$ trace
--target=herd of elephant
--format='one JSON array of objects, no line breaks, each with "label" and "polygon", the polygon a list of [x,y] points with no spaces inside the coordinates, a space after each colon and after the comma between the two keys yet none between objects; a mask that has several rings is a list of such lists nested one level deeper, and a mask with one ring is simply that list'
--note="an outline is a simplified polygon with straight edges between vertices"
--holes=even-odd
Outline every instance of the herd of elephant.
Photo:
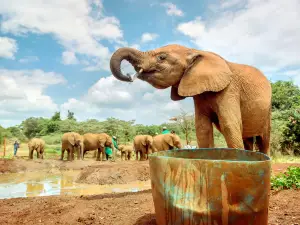
[{"label": "herd of elephant", "polygon": [[[63,160],[65,151],[67,151],[67,159],[70,161],[74,160],[75,151],[76,152],[78,160],[82,159],[83,161],[84,156],[87,151],[95,151],[97,161],[104,161],[105,148],[106,146],[113,149],[113,158],[115,158],[115,149],[112,141],[112,137],[105,133],[88,133],[81,135],[75,132],[68,132],[63,134],[61,141],[61,160]],[[136,160],[148,160],[148,154],[159,151],[169,150],[175,148],[182,148],[181,140],[178,135],[169,133],[170,134],[159,134],[154,136],[148,135],[139,135],[135,136],[133,141],[133,145],[119,145],[118,149],[121,153],[121,160],[131,160],[133,151],[136,156]],[[39,138],[34,138],[29,141],[28,145],[29,151],[29,158],[33,160],[33,152],[36,151],[37,153],[37,158],[43,159],[44,157],[45,141]]]}]

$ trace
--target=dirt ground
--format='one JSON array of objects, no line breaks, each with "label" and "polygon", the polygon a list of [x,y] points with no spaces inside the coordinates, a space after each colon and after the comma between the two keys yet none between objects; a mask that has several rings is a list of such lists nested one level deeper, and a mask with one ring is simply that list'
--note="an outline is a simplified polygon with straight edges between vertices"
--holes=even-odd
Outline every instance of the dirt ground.
[{"label": "dirt ground", "polygon": [[[82,196],[55,196],[7,199],[0,200],[1,209],[0,212],[0,224],[88,224],[127,225],[147,225],[156,224],[151,190],[141,191],[142,192],[109,194]],[[77,182],[99,184],[121,184],[137,180],[149,180],[149,161],[140,162],[134,161],[98,162],[92,160],[70,162],[57,160],[32,160],[17,159],[15,160],[0,160],[0,172],[2,173],[57,169],[62,170],[82,170],[77,180]],[[290,190],[285,190],[277,192],[272,191],[270,196],[269,217],[269,225],[300,224],[300,191]],[[282,163],[273,165],[272,170],[274,174],[284,171],[289,165],[300,166],[300,164]]]},{"label": "dirt ground", "polygon": [[[123,225],[152,225],[156,224],[153,204],[151,190],[134,193],[109,194],[77,197],[61,197],[59,196],[24,198],[1,200],[0,224],[88,224]],[[269,217],[269,225],[295,225],[300,223],[300,191],[290,190],[284,190],[277,193],[273,192],[270,198]]]}]

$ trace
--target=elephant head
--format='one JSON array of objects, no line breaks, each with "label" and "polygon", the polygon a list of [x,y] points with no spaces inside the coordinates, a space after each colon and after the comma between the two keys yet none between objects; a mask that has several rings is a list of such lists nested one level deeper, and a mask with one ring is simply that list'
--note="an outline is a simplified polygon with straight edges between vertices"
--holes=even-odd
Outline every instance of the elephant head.
[{"label": "elephant head", "polygon": [[122,144],[118,146],[118,150],[122,152],[125,146],[126,145],[122,145]]},{"label": "elephant head", "polygon": [[179,136],[175,134],[166,134],[165,139],[165,140],[170,146],[174,148],[175,147],[179,149],[182,148],[181,140]]},{"label": "elephant head", "polygon": [[133,48],[119,48],[112,56],[110,62],[111,73],[118,79],[122,81],[132,82],[134,80],[129,76],[122,74],[120,67],[121,61],[125,59],[131,63],[137,72],[137,78],[138,78],[149,83],[154,87],[160,89],[165,89],[171,86],[171,99],[175,101],[185,99],[183,98],[197,95],[207,91],[217,92],[222,90],[228,86],[232,79],[232,73],[228,64],[223,58],[216,54],[210,52],[197,50],[178,45],[169,45],[150,51],[142,52]]},{"label": "elephant head", "polygon": [[148,154],[151,154],[152,152],[156,152],[155,151],[153,144],[153,137],[149,135],[145,135],[143,140],[142,141],[142,145],[147,146]]},{"label": "elephant head", "polygon": [[113,148],[112,138],[107,134],[105,133],[102,133],[98,134],[98,140],[99,144],[103,149],[106,146]]},{"label": "elephant head", "polygon": [[[83,153],[84,147],[83,136],[75,132],[69,132],[68,134],[67,132],[67,137],[68,141],[72,146],[76,147],[78,152],[77,154],[80,155],[80,158],[83,159]],[[74,155],[70,156],[73,157],[73,156]],[[73,152],[72,153],[73,155]]]}]

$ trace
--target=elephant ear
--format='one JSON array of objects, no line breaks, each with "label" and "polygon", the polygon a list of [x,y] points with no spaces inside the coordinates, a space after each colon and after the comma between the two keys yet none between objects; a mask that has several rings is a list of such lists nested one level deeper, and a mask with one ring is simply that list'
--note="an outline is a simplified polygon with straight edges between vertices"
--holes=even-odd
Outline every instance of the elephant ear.
[{"label": "elephant ear", "polygon": [[148,135],[147,140],[148,145],[152,145],[153,143],[153,139],[150,135],[149,137]]},{"label": "elephant ear", "polygon": [[147,138],[148,137],[143,137],[145,138],[142,138],[141,144],[144,146],[146,146],[147,142],[146,144]]},{"label": "elephant ear", "polygon": [[171,134],[166,134],[165,140],[167,144],[173,147],[174,147],[173,135]]},{"label": "elephant ear", "polygon": [[99,135],[98,138],[98,142],[100,146],[104,148],[105,146],[106,141],[106,137],[105,137],[101,135]]},{"label": "elephant ear", "polygon": [[202,93],[208,91],[217,92],[222,90],[226,88],[230,84],[232,77],[232,73],[227,63],[224,59],[217,55],[213,53],[201,51],[194,51],[194,50],[189,53],[187,60],[188,66],[179,84],[178,91],[178,96],[194,96]]},{"label": "elephant ear", "polygon": [[69,135],[68,138],[68,140],[71,145],[75,145],[75,139],[74,135]]}]

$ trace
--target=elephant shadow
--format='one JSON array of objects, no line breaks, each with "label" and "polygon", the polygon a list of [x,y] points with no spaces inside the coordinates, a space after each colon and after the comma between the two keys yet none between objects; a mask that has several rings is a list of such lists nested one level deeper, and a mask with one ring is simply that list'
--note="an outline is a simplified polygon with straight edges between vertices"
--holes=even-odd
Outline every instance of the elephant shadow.
[{"label": "elephant shadow", "polygon": [[138,219],[133,225],[157,225],[156,221],[155,214],[148,213],[150,214],[147,214],[139,218]]}]

